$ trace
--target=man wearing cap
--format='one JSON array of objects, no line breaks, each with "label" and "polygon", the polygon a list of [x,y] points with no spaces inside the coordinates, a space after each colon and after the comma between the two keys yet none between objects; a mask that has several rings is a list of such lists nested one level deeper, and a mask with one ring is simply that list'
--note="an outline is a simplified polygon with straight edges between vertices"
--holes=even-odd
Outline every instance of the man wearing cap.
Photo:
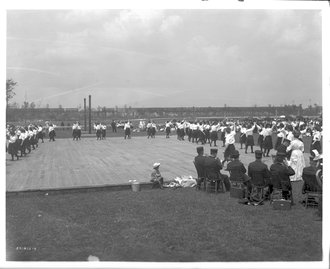
[{"label": "man wearing cap", "polygon": [[153,168],[154,169],[152,173],[151,174],[151,181],[153,184],[152,188],[156,188],[158,187],[162,189],[163,189],[163,177],[161,175],[160,170],[159,172],[160,163],[154,163]]},{"label": "man wearing cap", "polygon": [[268,168],[267,165],[262,162],[262,156],[263,154],[261,150],[256,150],[255,152],[255,156],[256,160],[248,165],[248,175],[251,179],[251,184],[259,186],[266,186],[270,184],[270,173]]},{"label": "man wearing cap", "polygon": [[220,173],[220,170],[223,168],[221,162],[217,156],[218,150],[217,148],[211,148],[210,151],[210,156],[206,157],[205,160],[205,169],[207,177],[212,180],[223,180],[227,191],[231,188],[230,187],[228,176]]},{"label": "man wearing cap", "polygon": [[291,198],[291,201],[293,201],[292,197],[288,197],[292,189],[290,178],[291,175],[292,177],[295,173],[291,166],[289,166],[285,153],[277,153],[274,163],[272,164],[270,168],[271,178],[270,193],[272,192],[275,181],[279,181],[277,183],[281,185],[282,191],[282,197],[287,200]]},{"label": "man wearing cap", "polygon": [[196,148],[197,152],[198,155],[194,158],[194,163],[196,167],[202,174],[197,176],[199,177],[197,183],[197,184],[200,188],[200,186],[203,180],[201,179],[205,178],[205,161],[207,157],[205,156],[204,155],[204,147],[200,146]]},{"label": "man wearing cap", "polygon": [[244,165],[239,159],[239,152],[236,150],[235,149],[231,155],[232,161],[228,163],[226,171],[227,170],[228,170],[230,174],[230,178],[229,176],[230,181],[241,182],[247,187],[248,195],[251,191],[251,183],[249,178],[246,174],[247,171]]}]

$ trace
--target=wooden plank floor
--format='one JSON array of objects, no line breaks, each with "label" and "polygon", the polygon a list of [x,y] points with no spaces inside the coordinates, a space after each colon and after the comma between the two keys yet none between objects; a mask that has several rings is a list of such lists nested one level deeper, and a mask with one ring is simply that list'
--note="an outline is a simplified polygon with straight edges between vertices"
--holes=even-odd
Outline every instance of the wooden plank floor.
[{"label": "wooden plank floor", "polygon": [[[109,185],[126,183],[130,180],[136,179],[141,182],[149,182],[153,163],[161,162],[160,170],[165,180],[171,180],[177,176],[188,175],[196,176],[195,168],[192,162],[196,152],[196,145],[186,141],[178,141],[174,136],[169,139],[158,135],[155,139],[148,139],[144,137],[137,137],[127,140],[119,137],[98,141],[94,138],[84,138],[80,141],[74,141],[70,139],[59,139],[53,142],[40,143],[38,148],[18,161],[10,161],[10,156],[6,154],[6,191],[40,190],[40,189],[63,188]],[[245,154],[243,150],[239,150],[241,154],[241,159],[245,165],[254,160],[254,154]],[[218,157],[222,158],[223,147],[219,147]],[[264,158],[266,164],[271,165],[271,158]],[[205,145],[205,153],[209,153],[210,145]],[[308,155],[305,154],[307,165]]]}]

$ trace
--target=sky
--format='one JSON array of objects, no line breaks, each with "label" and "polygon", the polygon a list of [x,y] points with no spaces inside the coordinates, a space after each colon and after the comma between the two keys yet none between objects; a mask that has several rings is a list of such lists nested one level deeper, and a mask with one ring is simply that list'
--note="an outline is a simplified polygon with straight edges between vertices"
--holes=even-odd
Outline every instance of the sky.
[{"label": "sky", "polygon": [[92,107],[103,106],[110,108],[117,106],[146,107],[210,106],[214,107],[231,106],[258,106],[300,104],[304,107],[322,103],[322,18],[320,10],[222,9],[120,9],[48,10],[7,10],[6,67],[6,78],[11,78],[18,83],[15,89],[16,95],[11,101],[21,104],[25,101],[33,102],[39,107],[76,107],[83,106],[83,99],[92,94]]}]

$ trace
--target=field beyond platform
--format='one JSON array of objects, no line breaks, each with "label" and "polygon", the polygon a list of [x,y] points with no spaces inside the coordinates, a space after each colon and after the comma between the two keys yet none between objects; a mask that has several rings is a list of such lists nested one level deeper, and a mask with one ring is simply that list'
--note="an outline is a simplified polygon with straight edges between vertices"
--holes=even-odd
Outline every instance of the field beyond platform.
[{"label": "field beyond platform", "polygon": [[[145,137],[135,137],[126,140],[122,137],[108,137],[107,139],[98,141],[94,138],[84,138],[78,142],[71,139],[59,139],[54,142],[45,141],[45,143],[39,143],[39,147],[31,153],[17,161],[10,161],[10,156],[6,154],[6,187],[7,191],[58,189],[126,184],[131,180],[136,180],[140,182],[149,182],[153,163],[161,162],[160,170],[165,180],[171,180],[178,176],[190,175],[196,177],[196,172],[193,163],[193,159],[196,154],[196,145],[187,141],[178,141],[174,135],[168,139],[162,136],[158,136],[152,140]],[[239,149],[242,161],[247,167],[248,163],[254,160],[254,154],[245,154],[243,150]],[[218,157],[223,159],[223,149],[220,141],[218,145],[219,150]],[[267,165],[271,165],[271,157],[262,159]],[[205,153],[209,153],[210,145],[205,145]],[[308,164],[308,154],[305,153],[306,164]],[[240,144],[236,144],[237,149]]]}]

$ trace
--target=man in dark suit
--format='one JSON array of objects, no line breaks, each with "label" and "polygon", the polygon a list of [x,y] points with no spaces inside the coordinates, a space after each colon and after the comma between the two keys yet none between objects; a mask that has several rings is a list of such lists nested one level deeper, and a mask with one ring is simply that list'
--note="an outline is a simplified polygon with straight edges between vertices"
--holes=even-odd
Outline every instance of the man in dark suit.
[{"label": "man in dark suit", "polygon": [[261,186],[266,186],[270,184],[270,172],[267,166],[267,165],[262,162],[262,155],[263,155],[261,150],[256,150],[255,152],[255,156],[256,160],[248,165],[248,175],[251,179],[251,183],[252,185]]},{"label": "man in dark suit", "polygon": [[232,161],[229,162],[227,166],[227,170],[229,171],[230,175],[229,179],[231,180],[229,181],[241,182],[247,187],[248,197],[251,191],[251,183],[249,178],[246,174],[247,171],[244,165],[239,159],[239,152],[236,150],[235,149],[231,155],[231,157]]},{"label": "man in dark suit", "polygon": [[220,160],[217,156],[218,150],[217,148],[211,148],[210,151],[210,156],[206,157],[205,159],[205,163],[206,175],[208,179],[215,180],[223,180],[227,191],[231,190],[230,189],[230,185],[229,181],[228,176],[220,173],[220,170],[223,168]]},{"label": "man in dark suit", "polygon": [[272,188],[274,187],[278,187],[282,188],[282,194],[283,198],[287,200],[291,198],[292,201],[292,197],[289,195],[292,189],[290,178],[293,174],[294,176],[295,172],[290,165],[289,167],[287,160],[286,159],[286,154],[284,153],[277,153],[275,160],[275,162],[271,165],[270,169],[271,177],[271,181],[270,192],[272,192]]},{"label": "man in dark suit", "polygon": [[198,172],[197,186],[200,187],[202,183],[205,179],[205,161],[207,157],[205,156],[204,155],[204,147],[200,146],[196,148],[197,152],[198,155],[194,158],[194,163],[196,168]]}]

